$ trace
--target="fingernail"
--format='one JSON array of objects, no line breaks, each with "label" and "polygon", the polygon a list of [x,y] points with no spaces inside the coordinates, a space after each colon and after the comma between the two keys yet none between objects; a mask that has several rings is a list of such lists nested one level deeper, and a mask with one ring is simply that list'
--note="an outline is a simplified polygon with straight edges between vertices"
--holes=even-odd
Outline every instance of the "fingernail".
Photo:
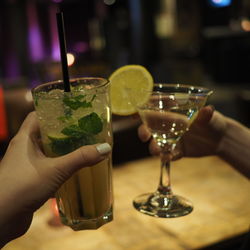
[{"label": "fingernail", "polygon": [[110,144],[106,143],[102,143],[104,144],[100,144],[96,146],[97,151],[102,155],[104,155],[110,152],[111,152],[112,148],[111,148]]}]

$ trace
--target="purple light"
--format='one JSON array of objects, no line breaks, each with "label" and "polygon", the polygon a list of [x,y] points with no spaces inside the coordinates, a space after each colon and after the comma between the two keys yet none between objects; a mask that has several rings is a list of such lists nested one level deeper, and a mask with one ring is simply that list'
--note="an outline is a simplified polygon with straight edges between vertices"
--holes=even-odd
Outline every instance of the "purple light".
[{"label": "purple light", "polygon": [[74,46],[74,50],[78,53],[82,53],[87,52],[89,48],[88,43],[84,42],[77,42]]},{"label": "purple light", "polygon": [[43,56],[43,52],[41,40],[41,36],[39,28],[36,26],[34,26],[29,28],[29,42],[30,46],[31,58],[34,60],[32,61],[37,61],[41,60]]},{"label": "purple light", "polygon": [[28,6],[27,6],[28,26],[28,34],[29,48],[30,56],[33,62],[36,62],[41,60],[42,58],[43,60],[43,49],[42,38],[38,22],[37,11],[35,6],[33,2],[29,2]]},{"label": "purple light", "polygon": [[56,17],[57,8],[55,5],[51,5],[49,8],[49,14],[50,26],[51,44],[51,56],[54,61],[60,61],[60,52],[58,36],[56,20],[55,15]]},{"label": "purple light", "polygon": [[52,0],[52,2],[56,3],[60,3],[64,0]]},{"label": "purple light", "polygon": [[20,76],[20,70],[18,61],[14,53],[9,53],[9,55],[6,61],[6,75],[10,78],[15,78],[19,76]]}]

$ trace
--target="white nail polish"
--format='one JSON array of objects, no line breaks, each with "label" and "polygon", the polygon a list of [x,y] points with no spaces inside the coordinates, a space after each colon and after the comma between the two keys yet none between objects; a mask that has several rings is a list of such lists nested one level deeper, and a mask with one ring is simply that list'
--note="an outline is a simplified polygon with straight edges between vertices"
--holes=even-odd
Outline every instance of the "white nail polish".
[{"label": "white nail polish", "polygon": [[108,143],[104,143],[102,144],[98,144],[100,145],[96,146],[97,151],[102,155],[104,155],[110,152],[111,152],[112,148],[111,147]]}]

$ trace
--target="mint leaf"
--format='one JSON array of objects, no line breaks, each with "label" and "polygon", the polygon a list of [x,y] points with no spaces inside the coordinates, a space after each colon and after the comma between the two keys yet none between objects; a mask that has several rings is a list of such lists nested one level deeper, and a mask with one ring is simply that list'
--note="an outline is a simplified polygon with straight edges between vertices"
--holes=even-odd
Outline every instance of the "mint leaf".
[{"label": "mint leaf", "polygon": [[64,128],[61,132],[62,134],[72,137],[78,138],[82,138],[85,134],[77,125],[71,125],[69,126]]},{"label": "mint leaf", "polygon": [[64,110],[64,114],[66,115],[58,117],[57,119],[63,122],[69,122],[67,121],[73,120],[72,117],[72,109],[68,107],[65,107]]},{"label": "mint leaf", "polygon": [[51,149],[56,155],[61,156],[59,155],[64,155],[68,153],[72,152],[82,146],[87,145],[95,144],[96,142],[93,137],[94,136],[87,136],[87,135],[80,138],[73,137],[69,137],[65,139],[61,140],[62,139],[52,139],[50,138],[51,141],[50,145]]},{"label": "mint leaf", "polygon": [[52,152],[53,152],[57,155],[63,155],[69,153],[73,151],[72,146],[72,139],[68,137],[68,138],[61,139],[53,138],[49,137],[49,138],[51,141],[50,145]]},{"label": "mint leaf", "polygon": [[100,117],[94,112],[92,112],[92,113],[83,117],[78,120],[78,124],[81,129],[82,130],[88,134],[97,134],[101,132],[103,128],[103,123]]},{"label": "mint leaf", "polygon": [[92,107],[92,103],[90,102],[83,101],[82,103],[81,101],[81,107],[85,108],[90,107]]},{"label": "mint leaf", "polygon": [[[63,155],[71,152],[82,146],[87,145],[95,144],[97,142],[96,141],[93,135],[87,135],[82,133],[81,136],[78,137],[78,135],[74,133],[71,133],[74,135],[72,136],[59,137],[55,136],[48,136],[51,142],[50,143],[51,150],[57,155]],[[65,128],[65,133],[69,133],[70,134],[71,132],[67,132],[67,129],[69,128]],[[75,129],[71,128],[69,129],[73,129],[74,130]],[[74,126],[78,127],[77,125]]]},{"label": "mint leaf", "polygon": [[92,105],[93,97],[92,100],[89,102],[85,101],[87,100],[81,100],[86,97],[83,95],[79,95],[74,97],[69,97],[65,96],[63,99],[63,101],[64,105],[69,107],[74,110],[76,110],[81,107],[85,108],[92,107]]},{"label": "mint leaf", "polygon": [[79,95],[74,97],[75,100],[79,100],[83,99],[86,95]]}]

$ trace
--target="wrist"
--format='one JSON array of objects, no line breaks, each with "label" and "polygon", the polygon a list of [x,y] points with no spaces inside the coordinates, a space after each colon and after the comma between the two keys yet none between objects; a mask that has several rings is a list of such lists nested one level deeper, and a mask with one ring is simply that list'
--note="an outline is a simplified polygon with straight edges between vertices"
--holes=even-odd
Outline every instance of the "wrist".
[{"label": "wrist", "polygon": [[217,149],[218,156],[222,158],[228,162],[232,166],[237,170],[246,176],[250,177],[249,151],[250,145],[250,130],[238,122],[227,117],[225,117],[226,121],[226,124],[224,132]]},{"label": "wrist", "polygon": [[242,135],[243,126],[239,123],[227,117],[225,117],[225,127],[223,132],[222,133],[221,139],[217,148],[217,149],[216,153],[220,156],[222,156],[232,150],[232,145],[233,147],[235,143],[236,144],[240,143],[243,138],[240,138],[245,135]]}]

